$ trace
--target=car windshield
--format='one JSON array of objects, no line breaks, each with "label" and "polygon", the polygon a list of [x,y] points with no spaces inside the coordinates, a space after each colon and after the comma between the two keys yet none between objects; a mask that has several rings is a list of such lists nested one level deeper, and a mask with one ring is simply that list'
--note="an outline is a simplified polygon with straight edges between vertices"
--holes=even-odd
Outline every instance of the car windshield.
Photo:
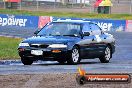
[{"label": "car windshield", "polygon": [[80,28],[81,30],[80,24],[75,23],[61,22],[53,22],[49,23],[43,28],[42,29],[37,35],[40,36],[79,36]]}]

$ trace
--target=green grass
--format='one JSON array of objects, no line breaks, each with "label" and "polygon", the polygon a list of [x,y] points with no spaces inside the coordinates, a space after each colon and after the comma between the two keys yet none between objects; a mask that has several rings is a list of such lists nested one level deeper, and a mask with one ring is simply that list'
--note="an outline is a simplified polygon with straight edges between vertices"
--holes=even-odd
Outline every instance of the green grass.
[{"label": "green grass", "polygon": [[102,14],[88,13],[82,13],[68,12],[48,12],[36,11],[32,11],[18,10],[14,10],[4,9],[0,9],[0,14],[12,14],[19,15],[17,14],[21,15],[25,15],[40,16],[50,16],[65,17],[71,17],[86,18],[94,18],[109,19],[129,19],[130,20],[131,19],[132,21],[132,14]]},{"label": "green grass", "polygon": [[18,45],[22,39],[18,38],[14,38],[4,37],[0,37],[0,59],[4,60],[5,59],[16,59],[20,58],[18,55],[17,49]]}]

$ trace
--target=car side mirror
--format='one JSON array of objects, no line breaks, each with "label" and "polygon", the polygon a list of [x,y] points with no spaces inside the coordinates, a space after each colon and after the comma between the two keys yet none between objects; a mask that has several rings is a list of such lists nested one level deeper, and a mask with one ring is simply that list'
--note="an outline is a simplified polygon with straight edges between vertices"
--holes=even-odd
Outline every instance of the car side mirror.
[{"label": "car side mirror", "polygon": [[89,32],[85,32],[84,31],[83,36],[89,36],[91,34]]},{"label": "car side mirror", "polygon": [[33,33],[36,35],[41,31],[39,30],[37,30]]}]

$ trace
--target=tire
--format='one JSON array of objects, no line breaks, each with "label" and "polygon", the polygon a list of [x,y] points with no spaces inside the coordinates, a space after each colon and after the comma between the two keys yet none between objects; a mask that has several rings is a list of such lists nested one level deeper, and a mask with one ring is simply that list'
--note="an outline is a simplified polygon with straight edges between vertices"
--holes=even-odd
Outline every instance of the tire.
[{"label": "tire", "polygon": [[80,52],[78,47],[76,46],[74,46],[71,53],[70,57],[67,61],[68,64],[75,64],[79,63],[81,59],[80,58]]},{"label": "tire", "polygon": [[104,55],[99,58],[102,64],[103,63],[109,63],[110,60],[112,56],[111,48],[108,46],[105,48]]},{"label": "tire", "polygon": [[21,60],[24,65],[31,65],[33,62],[33,60],[28,59],[30,58],[22,57]]}]

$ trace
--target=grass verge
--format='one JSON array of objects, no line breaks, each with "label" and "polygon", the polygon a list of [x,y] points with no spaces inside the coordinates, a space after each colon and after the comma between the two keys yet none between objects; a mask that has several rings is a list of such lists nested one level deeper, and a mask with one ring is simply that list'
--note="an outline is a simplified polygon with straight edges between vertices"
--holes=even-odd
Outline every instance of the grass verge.
[{"label": "grass verge", "polygon": [[16,59],[21,58],[18,56],[17,49],[18,45],[22,39],[18,38],[2,37],[0,37],[0,58],[1,60],[10,59]]},{"label": "grass verge", "polygon": [[102,14],[88,13],[84,13],[70,12],[50,12],[36,11],[32,11],[20,10],[16,10],[4,9],[0,9],[0,14],[8,14],[21,15],[25,15],[40,16],[50,16],[65,17],[71,17],[86,18],[93,18],[108,19],[125,19],[128,20],[126,19],[130,20],[131,19],[132,21],[132,14]]}]

